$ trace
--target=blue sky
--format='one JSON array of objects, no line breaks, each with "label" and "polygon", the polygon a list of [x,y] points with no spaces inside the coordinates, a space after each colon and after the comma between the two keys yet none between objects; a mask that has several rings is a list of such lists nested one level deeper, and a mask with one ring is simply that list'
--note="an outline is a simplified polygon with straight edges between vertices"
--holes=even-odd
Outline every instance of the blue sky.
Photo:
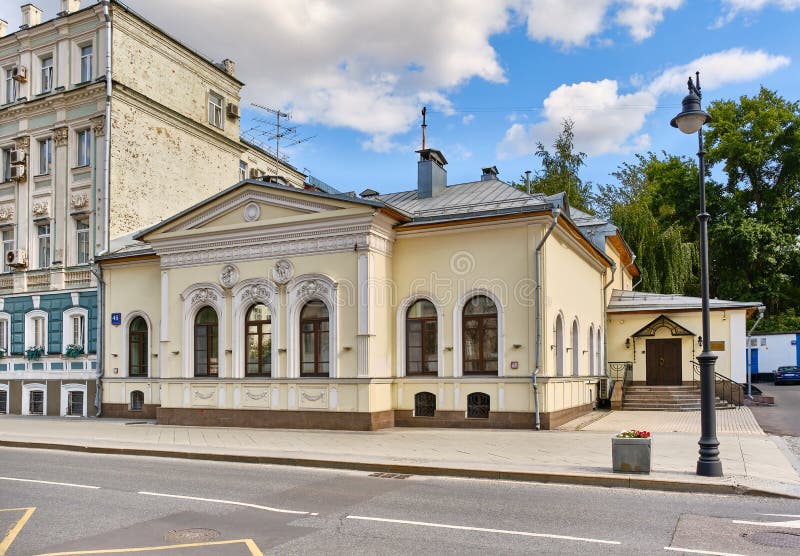
[{"label": "blue sky", "polygon": [[[425,1],[391,0],[208,0],[128,0],[131,7],[195,49],[216,60],[228,57],[237,62],[237,76],[245,81],[243,129],[251,127],[259,113],[247,105],[254,102],[290,111],[301,137],[315,137],[289,150],[291,163],[340,189],[360,191],[369,187],[385,193],[415,187],[420,108],[428,105],[428,144],[445,152],[450,184],[479,179],[481,166],[498,165],[500,177],[509,181],[538,166],[532,154],[538,140],[550,145],[564,117],[574,118],[577,146],[589,155],[582,177],[595,183],[609,183],[611,171],[638,152],[659,151],[694,156],[696,141],[669,127],[669,120],[679,111],[688,75],[700,69],[705,101],[756,94],[761,84],[792,100],[798,100],[800,46],[795,39],[800,16],[800,0],[435,0]],[[0,0],[1,16],[16,28],[19,9],[17,1]],[[57,1],[40,0],[46,18],[54,16]]]}]

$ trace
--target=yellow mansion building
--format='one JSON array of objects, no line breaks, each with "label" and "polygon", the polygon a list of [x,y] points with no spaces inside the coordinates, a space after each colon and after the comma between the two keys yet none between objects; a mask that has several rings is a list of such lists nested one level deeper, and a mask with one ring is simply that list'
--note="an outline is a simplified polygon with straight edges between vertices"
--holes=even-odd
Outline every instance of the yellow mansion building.
[{"label": "yellow mansion building", "polygon": [[[633,292],[638,273],[634,255],[613,225],[570,207],[564,195],[528,194],[498,179],[496,167],[486,168],[475,182],[448,185],[444,155],[435,149],[419,150],[417,187],[409,191],[380,195],[368,189],[359,196],[306,190],[248,178],[135,235],[133,239],[100,259],[106,284],[102,390],[104,416],[157,418],[158,423],[372,430],[392,426],[468,426],[515,428],[551,428],[591,410],[599,398],[608,397],[608,369],[623,362],[628,382],[668,385],[692,383],[694,355],[701,351],[699,299]],[[743,381],[745,318],[759,304],[713,301],[713,348],[719,352],[718,373]]]}]

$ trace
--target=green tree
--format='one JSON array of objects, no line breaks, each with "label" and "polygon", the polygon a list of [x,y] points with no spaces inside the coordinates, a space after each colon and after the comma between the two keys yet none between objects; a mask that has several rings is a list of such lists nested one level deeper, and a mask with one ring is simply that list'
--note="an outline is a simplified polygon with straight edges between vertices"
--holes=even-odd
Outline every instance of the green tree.
[{"label": "green tree", "polygon": [[[570,206],[586,211],[591,213],[592,185],[588,182],[583,182],[579,176],[579,171],[585,164],[586,154],[582,152],[576,152],[574,145],[574,121],[565,118],[562,125],[562,129],[552,146],[553,152],[549,151],[542,142],[538,142],[534,155],[538,158],[541,168],[531,180],[531,191],[550,195],[565,192]],[[521,189],[525,190],[524,177],[521,182],[512,184]]]},{"label": "green tree", "polygon": [[595,203],[598,212],[613,222],[636,254],[642,278],[641,290],[661,293],[686,293],[697,288],[698,249],[691,236],[692,218],[691,198],[697,198],[697,168],[688,159],[664,155],[662,159],[651,153],[636,155],[636,163],[623,163],[613,174],[618,183],[598,187]]}]

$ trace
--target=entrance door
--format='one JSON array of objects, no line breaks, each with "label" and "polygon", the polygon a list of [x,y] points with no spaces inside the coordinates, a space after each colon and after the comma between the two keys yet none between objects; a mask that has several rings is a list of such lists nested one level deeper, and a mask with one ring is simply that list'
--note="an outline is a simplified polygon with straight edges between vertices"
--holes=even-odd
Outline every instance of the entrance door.
[{"label": "entrance door", "polygon": [[649,339],[646,342],[646,384],[656,386],[682,385],[681,370],[681,339],[665,339],[661,340]]}]

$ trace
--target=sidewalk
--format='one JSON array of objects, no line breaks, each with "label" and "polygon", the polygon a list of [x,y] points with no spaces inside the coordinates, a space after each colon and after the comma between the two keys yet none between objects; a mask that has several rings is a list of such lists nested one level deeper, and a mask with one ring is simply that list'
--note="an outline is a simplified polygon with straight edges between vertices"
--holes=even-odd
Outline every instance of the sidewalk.
[{"label": "sidewalk", "polygon": [[538,431],[394,428],[373,432],[323,431],[162,426],[148,422],[112,419],[83,419],[0,416],[0,445],[59,448],[104,453],[118,453],[355,469],[360,470],[582,484],[696,492],[768,494],[800,498],[800,479],[780,438],[763,434],[748,409],[744,408],[725,418],[732,420],[719,433],[721,457],[726,476],[718,479],[695,476],[698,433],[684,429],[693,426],[686,414],[663,412],[647,418],[659,421],[666,429],[680,432],[655,432],[653,436],[653,472],[649,475],[611,474],[611,436],[623,428],[645,428],[645,414],[638,412],[610,412],[579,430]]}]

